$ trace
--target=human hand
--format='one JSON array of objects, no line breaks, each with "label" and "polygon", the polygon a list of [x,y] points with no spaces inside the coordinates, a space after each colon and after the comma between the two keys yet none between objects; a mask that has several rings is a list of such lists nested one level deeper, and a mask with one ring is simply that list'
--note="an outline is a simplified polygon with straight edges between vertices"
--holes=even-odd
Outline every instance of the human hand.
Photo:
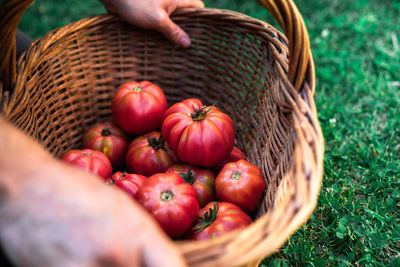
[{"label": "human hand", "polygon": [[[120,189],[105,184],[102,179],[75,168],[53,158],[35,143],[15,129],[6,129],[8,125],[1,124],[0,137],[12,136],[4,143],[0,142],[0,149],[9,147],[14,141],[18,141],[7,156],[14,165],[10,168],[4,166],[11,165],[0,155],[0,240],[7,256],[18,266],[142,266],[185,266],[183,257],[171,241],[143,208]],[[20,154],[24,147],[29,149]],[[15,157],[14,152],[18,153],[19,157]],[[5,128],[6,135],[1,134]]]},{"label": "human hand", "polygon": [[152,29],[157,30],[163,34],[168,39],[172,42],[182,47],[190,47],[190,38],[184,31],[169,18],[169,16],[175,9],[185,7],[193,7],[200,8],[204,7],[204,3],[200,0],[101,0],[108,12],[116,14],[126,21],[134,25],[147,29]]}]

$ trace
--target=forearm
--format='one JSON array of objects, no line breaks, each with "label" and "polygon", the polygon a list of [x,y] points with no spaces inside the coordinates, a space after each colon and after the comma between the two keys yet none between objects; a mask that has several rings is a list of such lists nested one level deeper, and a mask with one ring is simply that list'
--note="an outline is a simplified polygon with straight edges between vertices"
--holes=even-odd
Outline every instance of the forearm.
[{"label": "forearm", "polygon": [[50,155],[43,150],[38,144],[22,132],[18,130],[8,122],[0,115],[0,206],[6,197],[17,192],[25,181],[34,177],[33,173],[39,169],[40,162],[44,160],[52,160]]}]

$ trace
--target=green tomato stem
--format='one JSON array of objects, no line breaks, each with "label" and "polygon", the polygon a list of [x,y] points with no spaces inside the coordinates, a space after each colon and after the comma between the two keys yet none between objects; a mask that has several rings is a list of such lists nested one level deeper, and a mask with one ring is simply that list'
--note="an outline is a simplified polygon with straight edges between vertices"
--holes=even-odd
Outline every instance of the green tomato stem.
[{"label": "green tomato stem", "polygon": [[232,179],[235,180],[239,179],[241,175],[241,173],[237,171],[232,174]]},{"label": "green tomato stem", "polygon": [[206,106],[201,107],[200,109],[196,109],[191,115],[193,121],[200,121],[206,118],[206,116],[212,109],[215,105],[214,103],[208,110],[204,111],[204,108],[205,110]]},{"label": "green tomato stem", "polygon": [[214,202],[213,204],[213,208],[209,208],[209,211],[204,212],[203,217],[198,217],[198,222],[194,227],[195,232],[198,233],[213,223],[216,219],[218,213],[219,207],[217,202]]},{"label": "green tomato stem", "polygon": [[149,137],[148,140],[148,144],[156,150],[161,149],[165,150],[166,152],[165,146],[164,148],[164,143],[165,143],[164,139],[161,134],[160,137],[158,139],[155,137]]},{"label": "green tomato stem", "polygon": [[160,196],[160,198],[162,201],[166,201],[167,202],[173,200],[174,194],[171,190],[167,190],[163,192],[162,192]]},{"label": "green tomato stem", "polygon": [[196,180],[192,171],[191,172],[191,167],[189,167],[188,171],[185,173],[179,173],[180,176],[184,179],[185,183],[192,185],[193,185],[193,184]]},{"label": "green tomato stem", "polygon": [[104,128],[101,133],[102,136],[107,136],[111,135],[111,132],[109,128]]},{"label": "green tomato stem", "polygon": [[140,92],[144,89],[142,87],[138,85],[138,86],[133,87],[132,90],[134,92]]}]

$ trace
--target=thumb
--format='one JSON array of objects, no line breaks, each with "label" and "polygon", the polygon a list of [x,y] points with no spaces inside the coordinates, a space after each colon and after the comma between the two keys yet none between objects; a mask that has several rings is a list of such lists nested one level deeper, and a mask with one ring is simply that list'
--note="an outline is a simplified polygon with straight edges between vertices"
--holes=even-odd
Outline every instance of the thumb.
[{"label": "thumb", "polygon": [[189,36],[176,24],[171,20],[168,14],[164,11],[163,10],[162,20],[161,18],[160,23],[158,23],[158,27],[156,27],[156,31],[157,30],[163,34],[167,39],[179,46],[186,48],[190,46],[191,42]]}]

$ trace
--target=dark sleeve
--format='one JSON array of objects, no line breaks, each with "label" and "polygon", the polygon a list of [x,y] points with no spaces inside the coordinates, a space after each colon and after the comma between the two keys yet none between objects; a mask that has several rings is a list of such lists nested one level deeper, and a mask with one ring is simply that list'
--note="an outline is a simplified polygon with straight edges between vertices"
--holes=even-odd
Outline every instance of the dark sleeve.
[{"label": "dark sleeve", "polygon": [[16,44],[17,52],[16,50],[17,56],[17,60],[22,53],[24,51],[29,47],[32,41],[32,39],[27,35],[18,29],[17,28],[16,37]]}]

